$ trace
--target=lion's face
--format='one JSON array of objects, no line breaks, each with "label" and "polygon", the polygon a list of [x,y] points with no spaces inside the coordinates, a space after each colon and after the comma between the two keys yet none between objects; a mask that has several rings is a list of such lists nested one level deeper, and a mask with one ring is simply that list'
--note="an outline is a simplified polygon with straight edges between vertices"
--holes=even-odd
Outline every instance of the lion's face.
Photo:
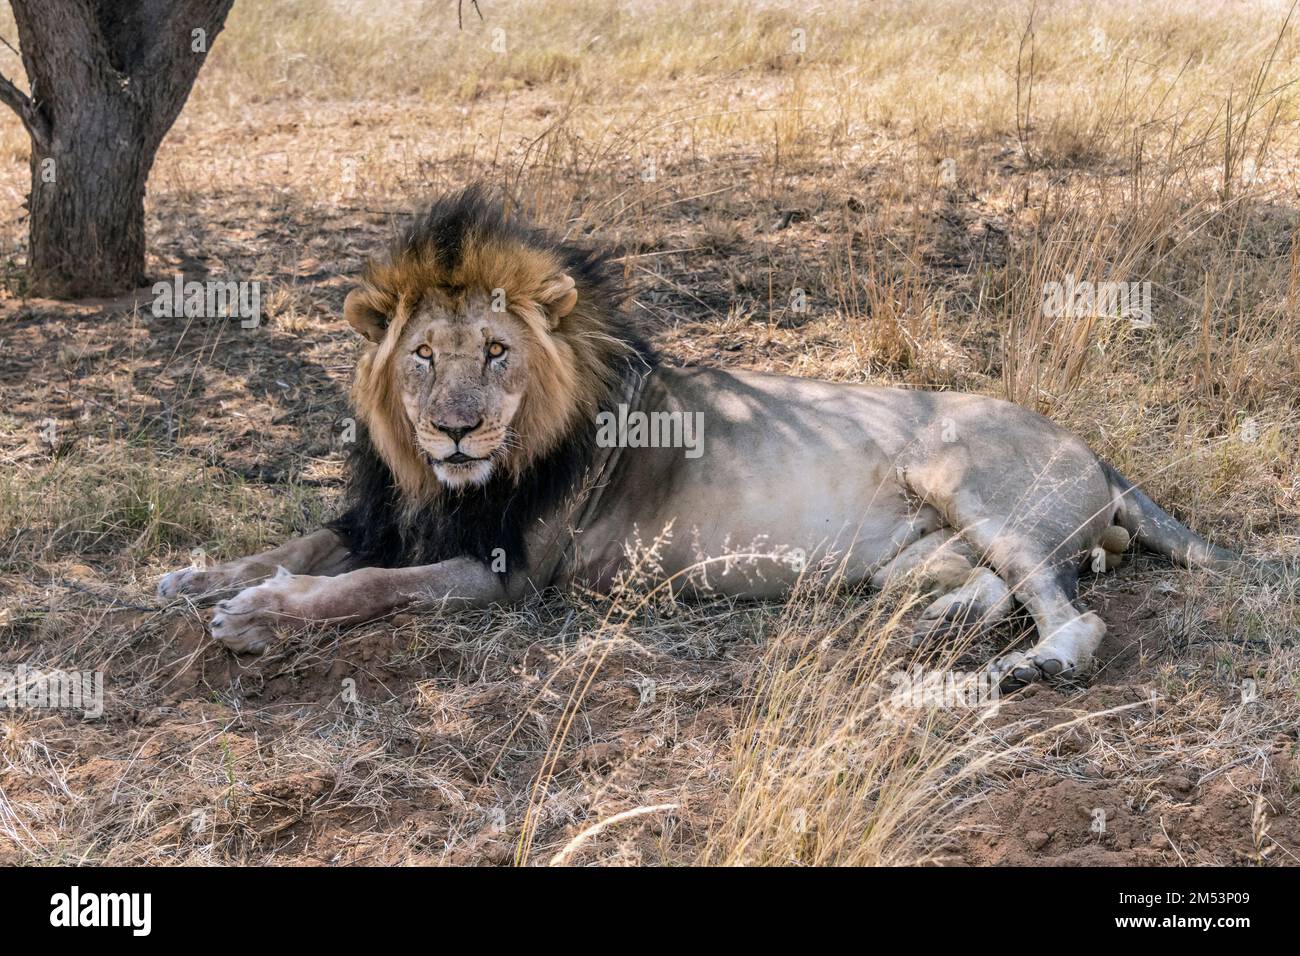
[{"label": "lion's face", "polygon": [[493,311],[486,296],[469,296],[459,308],[430,300],[420,305],[407,323],[392,362],[395,384],[418,447],[440,481],[451,488],[486,483],[511,444],[511,427],[523,399],[535,347],[533,339],[522,323],[508,312]]},{"label": "lion's face", "polygon": [[525,481],[531,467],[566,446],[605,398],[632,349],[609,329],[619,327],[617,281],[586,252],[568,251],[539,234],[515,225],[478,192],[472,189],[437,202],[386,259],[369,261],[361,282],[344,300],[344,317],[370,344],[359,356],[351,393],[352,406],[366,427],[370,447],[386,466],[406,503],[429,504],[446,490],[473,487],[502,478]]}]

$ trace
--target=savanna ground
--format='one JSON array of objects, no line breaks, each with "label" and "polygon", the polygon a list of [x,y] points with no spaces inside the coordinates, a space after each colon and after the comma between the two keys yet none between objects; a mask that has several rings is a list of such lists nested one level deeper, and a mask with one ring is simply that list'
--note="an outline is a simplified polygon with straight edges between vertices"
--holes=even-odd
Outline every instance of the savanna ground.
[{"label": "savanna ground", "polygon": [[[103,717],[34,709],[0,714],[0,861],[10,863],[599,863],[1292,864],[1300,860],[1297,605],[1293,588],[1179,569],[1145,556],[1085,581],[1082,598],[1110,627],[1090,682],[1037,688],[978,706],[887,707],[892,674],[913,666],[972,670],[1024,633],[1015,625],[972,647],[909,652],[907,598],[808,589],[784,605],[671,604],[630,590],[613,600],[555,594],[518,609],[387,620],[289,637],[262,658],[236,658],[206,636],[204,610],[152,597],[158,575],[189,562],[238,556],[316,527],[337,500],[355,339],[340,314],[350,281],[419,200],[476,179],[502,188],[531,216],[577,239],[610,245],[639,290],[632,307],[667,360],[1010,396],[1065,424],[1202,534],[1254,555],[1293,559],[1300,547],[1300,391],[1299,28],[1283,3],[1065,2],[681,3],[482,0],[458,32],[454,3],[239,0],[149,182],[149,274],[262,281],[263,323],[154,317],[150,290],[112,302],[58,303],[25,295],[26,144],[16,118],[4,116],[0,145],[0,665],[104,671]],[[1043,315],[1044,282],[1151,282],[1152,318]],[[0,50],[0,71],[21,74],[12,52]]]}]

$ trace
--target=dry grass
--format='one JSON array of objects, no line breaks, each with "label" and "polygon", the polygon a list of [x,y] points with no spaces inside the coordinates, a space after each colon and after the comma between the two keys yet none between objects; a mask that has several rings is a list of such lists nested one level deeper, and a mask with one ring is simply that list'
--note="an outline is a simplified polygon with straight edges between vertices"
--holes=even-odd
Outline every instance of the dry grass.
[{"label": "dry grass", "polygon": [[[783,606],[668,605],[634,584],[612,602],[552,595],[518,610],[392,621],[292,638],[265,660],[237,662],[212,646],[195,610],[154,605],[152,581],[200,548],[215,559],[245,552],[317,524],[336,498],[345,385],[355,350],[338,310],[350,279],[414,201],[476,178],[505,188],[529,213],[575,237],[611,244],[640,290],[633,307],[670,360],[1001,394],[1051,414],[1201,531],[1253,553],[1295,556],[1300,535],[1300,349],[1296,26],[1285,3],[1066,2],[1014,5],[936,0],[832,4],[482,1],[458,31],[451,4],[240,0],[154,170],[149,203],[151,273],[263,279],[264,327],[157,319],[124,303],[71,306],[23,298],[25,144],[16,121],[0,126],[0,196],[7,205],[0,292],[0,663],[106,671],[106,717],[95,722],[43,711],[0,718],[0,860],[25,862],[580,863],[1296,863],[1298,609],[1293,593],[1142,562],[1092,582],[1084,597],[1111,625],[1101,671],[1089,687],[1042,688],[990,706],[890,708],[890,678],[910,666],[969,671],[1019,633],[921,658],[902,647],[909,601],[809,589]],[[1151,283],[1151,317],[1043,314],[1044,284],[1067,279]]]}]

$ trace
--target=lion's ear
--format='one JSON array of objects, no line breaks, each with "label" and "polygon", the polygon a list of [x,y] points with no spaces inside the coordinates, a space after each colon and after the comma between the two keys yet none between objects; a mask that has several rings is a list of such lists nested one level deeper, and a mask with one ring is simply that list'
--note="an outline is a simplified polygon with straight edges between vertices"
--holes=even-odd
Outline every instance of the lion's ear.
[{"label": "lion's ear", "polygon": [[347,294],[344,305],[344,315],[351,326],[360,334],[372,342],[378,343],[383,338],[388,322],[388,316],[370,305],[370,300],[365,290],[355,289]]},{"label": "lion's ear", "polygon": [[568,274],[559,274],[548,281],[538,297],[538,301],[547,310],[553,327],[576,307],[578,296],[574,280]]}]

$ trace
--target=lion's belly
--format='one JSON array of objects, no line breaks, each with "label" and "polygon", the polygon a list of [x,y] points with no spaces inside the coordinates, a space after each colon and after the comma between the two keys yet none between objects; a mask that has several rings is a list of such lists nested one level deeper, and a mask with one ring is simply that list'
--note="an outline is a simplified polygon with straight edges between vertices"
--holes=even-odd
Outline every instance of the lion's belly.
[{"label": "lion's belly", "polygon": [[604,588],[638,561],[649,579],[668,577],[722,594],[762,597],[784,593],[805,569],[824,568],[840,572],[847,584],[865,578],[909,543],[942,523],[936,511],[908,500],[895,474],[897,422],[881,417],[879,430],[864,422],[853,390],[829,385],[811,395],[826,401],[793,402],[757,388],[745,389],[754,380],[732,379],[733,389],[723,393],[701,373],[676,373],[649,396],[653,408],[686,414],[703,411],[703,441],[696,458],[681,448],[625,447],[599,515],[578,536],[571,563],[563,575]]}]

